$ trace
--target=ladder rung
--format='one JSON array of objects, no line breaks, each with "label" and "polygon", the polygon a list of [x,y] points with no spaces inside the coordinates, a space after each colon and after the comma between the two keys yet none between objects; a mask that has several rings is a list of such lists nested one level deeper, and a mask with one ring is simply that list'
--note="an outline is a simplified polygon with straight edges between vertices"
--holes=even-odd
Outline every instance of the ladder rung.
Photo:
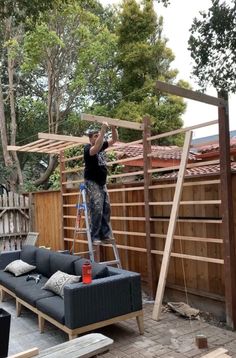
[{"label": "ladder rung", "polygon": [[78,229],[80,230],[75,230],[76,233],[80,233],[83,234],[81,233],[87,234],[87,230],[82,230]]},{"label": "ladder rung", "polygon": [[118,260],[113,260],[111,261],[98,262],[101,264],[110,265],[120,264],[120,261]]}]

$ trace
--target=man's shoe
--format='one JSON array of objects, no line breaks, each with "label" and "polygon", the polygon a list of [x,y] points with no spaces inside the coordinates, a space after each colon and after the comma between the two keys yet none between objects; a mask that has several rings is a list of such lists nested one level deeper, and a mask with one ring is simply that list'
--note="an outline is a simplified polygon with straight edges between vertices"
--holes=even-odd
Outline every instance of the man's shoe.
[{"label": "man's shoe", "polygon": [[114,239],[112,238],[106,238],[101,241],[103,243],[101,244],[107,245],[105,244],[110,244],[114,243]]},{"label": "man's shoe", "polygon": [[92,241],[93,246],[94,245],[98,245],[102,244],[102,241],[98,239],[96,239]]}]

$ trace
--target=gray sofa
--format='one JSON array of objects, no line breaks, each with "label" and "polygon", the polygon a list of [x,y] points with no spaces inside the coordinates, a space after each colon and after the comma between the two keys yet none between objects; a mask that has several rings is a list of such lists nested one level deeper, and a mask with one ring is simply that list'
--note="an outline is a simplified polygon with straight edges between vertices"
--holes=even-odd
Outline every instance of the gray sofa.
[{"label": "gray sofa", "polygon": [[[74,275],[81,275],[82,265],[85,259],[75,256],[26,245],[21,251],[3,252],[0,255],[0,288],[1,300],[3,300],[6,292],[16,298],[16,306],[17,316],[20,315],[22,305],[30,309],[38,315],[39,327],[41,333],[44,329],[44,325],[45,319],[64,331],[69,335],[69,339],[75,338],[78,334],[134,317],[136,317],[140,333],[143,334],[143,317],[141,291],[141,282],[139,274],[125,270],[106,266],[104,264],[92,263],[92,273],[93,279],[91,284],[83,284],[82,282],[69,284],[64,287],[64,298],[46,289],[42,289],[43,286],[52,275],[59,270]],[[43,275],[38,283],[33,280],[26,281],[27,274],[16,277],[11,273],[3,271],[6,266],[11,262],[19,259],[37,267],[32,273]]]}]

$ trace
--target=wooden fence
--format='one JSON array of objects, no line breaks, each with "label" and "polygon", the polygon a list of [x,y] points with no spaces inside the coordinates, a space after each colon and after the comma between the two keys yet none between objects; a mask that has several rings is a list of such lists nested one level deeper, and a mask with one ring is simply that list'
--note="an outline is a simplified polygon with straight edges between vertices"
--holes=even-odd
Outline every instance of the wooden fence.
[{"label": "wooden fence", "polygon": [[0,251],[4,250],[8,250],[19,249],[22,245],[22,243],[29,230],[30,224],[30,216],[29,199],[27,195],[20,195],[16,193],[10,192],[4,194],[0,196]]},{"label": "wooden fence", "polygon": [[[174,240],[172,255],[167,280],[167,288],[175,292],[190,292],[196,296],[203,297],[216,301],[223,302],[225,289],[222,230],[222,214],[220,210],[220,184],[219,177],[214,175],[210,177],[199,177],[185,180],[179,215]],[[144,193],[143,182],[130,184],[113,184],[109,186],[109,192],[112,210],[112,225],[114,234],[120,254],[123,268],[141,273],[144,287],[148,284],[147,259],[147,247],[145,227],[145,212],[143,203]],[[69,248],[73,239],[76,211],[77,196],[73,195],[73,189],[67,189],[66,217],[62,220],[61,192],[41,192],[33,193],[34,215],[35,224],[34,230],[40,232],[39,245],[44,245],[56,250]],[[175,185],[175,180],[161,181],[155,180],[150,187],[150,206],[152,269],[154,281],[153,286],[156,287],[159,275],[168,223]],[[87,250],[86,238],[82,237],[77,240],[76,250],[81,251]],[[113,259],[111,247],[102,248],[102,254],[106,260]],[[233,190],[233,201],[236,209],[236,190]],[[236,175],[233,175],[233,188],[236,188]],[[65,230],[65,237],[63,237],[63,226]],[[236,227],[236,217],[233,223]]]}]

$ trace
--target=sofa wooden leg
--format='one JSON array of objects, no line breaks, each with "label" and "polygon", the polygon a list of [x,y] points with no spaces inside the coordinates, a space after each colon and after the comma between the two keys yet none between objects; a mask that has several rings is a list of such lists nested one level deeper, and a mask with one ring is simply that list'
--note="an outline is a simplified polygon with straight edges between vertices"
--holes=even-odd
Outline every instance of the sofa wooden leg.
[{"label": "sofa wooden leg", "polygon": [[20,302],[16,299],[16,316],[19,317],[21,313],[21,310],[22,306]]},{"label": "sofa wooden leg", "polygon": [[40,333],[43,333],[44,332],[45,320],[42,316],[38,315],[38,321],[39,329]]},{"label": "sofa wooden leg", "polygon": [[77,338],[77,334],[75,334],[69,333],[68,336],[69,336],[69,340],[71,340]]},{"label": "sofa wooden leg", "polygon": [[144,334],[144,326],[143,313],[140,315],[136,316],[136,320],[138,325],[139,331],[141,335]]},{"label": "sofa wooden leg", "polygon": [[3,302],[5,297],[5,291],[2,289],[0,289],[0,302]]}]

